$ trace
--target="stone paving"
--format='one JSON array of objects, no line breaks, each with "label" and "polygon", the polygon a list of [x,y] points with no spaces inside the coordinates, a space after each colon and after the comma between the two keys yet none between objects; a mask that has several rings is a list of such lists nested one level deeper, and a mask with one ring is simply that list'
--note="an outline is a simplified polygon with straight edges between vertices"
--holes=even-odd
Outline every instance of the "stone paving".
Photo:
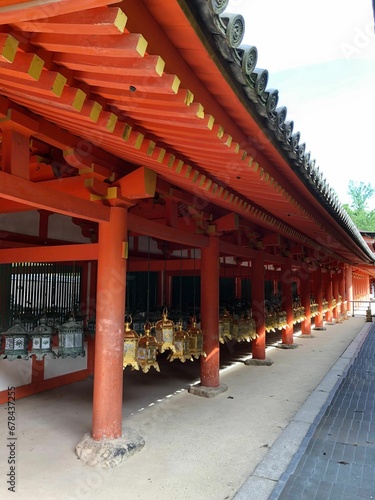
[{"label": "stone paving", "polygon": [[296,455],[269,498],[273,500],[334,500],[375,499],[375,324],[369,331],[357,355],[347,370],[332,397],[323,408],[310,430]]}]

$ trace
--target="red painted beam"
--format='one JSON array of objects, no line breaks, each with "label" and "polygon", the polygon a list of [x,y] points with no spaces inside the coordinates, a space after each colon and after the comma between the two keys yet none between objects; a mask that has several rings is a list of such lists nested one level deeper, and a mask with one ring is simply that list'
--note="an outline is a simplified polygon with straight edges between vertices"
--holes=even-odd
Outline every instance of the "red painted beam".
[{"label": "red painted beam", "polygon": [[51,17],[74,12],[78,12],[84,10],[116,3],[118,3],[118,0],[80,0],[78,3],[77,0],[44,0],[37,2],[33,0],[24,1],[14,5],[14,0],[2,0],[0,10],[0,18],[2,24],[19,23],[17,22]]},{"label": "red painted beam", "polygon": [[100,7],[86,10],[81,7],[82,2],[76,2],[80,4],[80,12],[59,15],[52,17],[37,19],[29,21],[11,23],[13,28],[25,32],[29,31],[32,32],[71,34],[100,35],[101,34],[106,35],[123,33],[125,28],[127,18],[120,8],[112,8]]},{"label": "red painted beam", "polygon": [[187,271],[196,271],[196,274],[198,274],[200,269],[200,259],[192,260],[194,259],[178,260],[173,260],[169,259],[165,260],[155,260],[153,254],[152,259],[154,260],[140,260],[136,261],[130,255],[128,266],[128,272],[133,272],[161,271],[175,272],[177,276],[182,270],[184,272],[184,276]]},{"label": "red painted beam", "polygon": [[104,206],[78,198],[69,194],[56,191],[20,178],[15,179],[15,177],[11,175],[0,171],[0,198],[6,199],[40,209],[43,209],[61,214],[80,218],[97,222],[109,221],[109,207]]},{"label": "red painted beam", "polygon": [[247,247],[243,247],[229,243],[224,241],[220,241],[219,250],[220,248],[220,255],[224,254],[236,257],[241,257],[249,259],[255,259],[259,252],[256,250],[251,249]]},{"label": "red painted beam", "polygon": [[97,260],[98,256],[98,244],[75,244],[71,245],[51,246],[19,248],[5,249],[0,249],[0,264],[20,262],[59,262],[82,261]]},{"label": "red painted beam", "polygon": [[[61,53],[56,53],[53,58],[53,62],[63,66],[72,70],[100,73],[101,72],[108,75],[155,76],[161,76],[163,72],[165,64],[161,57],[156,55],[150,55],[146,54],[143,58],[117,57],[108,57],[100,60],[100,65],[98,65],[98,60],[97,56],[81,54],[81,55]],[[134,92],[127,91],[117,97],[122,96],[125,100],[134,101]],[[169,101],[164,101],[167,106]],[[144,97],[141,102],[145,102]]]},{"label": "red painted beam", "polygon": [[166,241],[168,241],[197,248],[203,248],[208,247],[209,243],[208,237],[189,233],[144,219],[138,216],[129,213],[128,218],[128,229],[136,233],[146,235]]},{"label": "red painted beam", "polygon": [[98,57],[116,56],[121,57],[143,57],[146,50],[147,43],[141,34],[129,34],[113,35],[103,36],[105,35],[94,36],[78,35],[73,37],[69,34],[41,33],[43,34],[36,34],[32,39],[32,43],[49,51],[56,52],[62,52],[74,54],[80,54],[95,55]]}]

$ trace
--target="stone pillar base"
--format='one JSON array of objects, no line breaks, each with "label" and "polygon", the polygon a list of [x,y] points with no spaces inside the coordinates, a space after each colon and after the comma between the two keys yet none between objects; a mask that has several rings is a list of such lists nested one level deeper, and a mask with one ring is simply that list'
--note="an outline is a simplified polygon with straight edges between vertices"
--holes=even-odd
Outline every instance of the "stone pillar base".
[{"label": "stone pillar base", "polygon": [[315,338],[314,335],[310,334],[302,334],[298,337],[301,338],[305,339],[310,338]]},{"label": "stone pillar base", "polygon": [[328,321],[324,323],[327,325],[334,325],[337,323],[334,321]]},{"label": "stone pillar base", "polygon": [[276,347],[282,349],[294,349],[298,348],[298,345],[296,344],[287,344],[279,342],[280,343],[277,343]]},{"label": "stone pillar base", "polygon": [[314,330],[319,331],[326,331],[326,328],[324,327],[315,327]]},{"label": "stone pillar base", "polygon": [[262,359],[248,358],[250,359],[245,360],[244,363],[245,365],[250,366],[270,366],[274,363],[273,362],[270,358]]},{"label": "stone pillar base", "polygon": [[124,427],[122,430],[122,436],[115,439],[106,439],[99,441],[93,439],[90,433],[86,433],[76,447],[76,454],[84,463],[90,466],[106,469],[116,467],[123,463],[126,459],[138,451],[142,449],[145,443],[143,438],[133,428]]},{"label": "stone pillar base", "polygon": [[217,387],[210,387],[199,385],[194,385],[189,387],[188,391],[189,393],[194,395],[208,398],[212,398],[228,390],[228,386],[224,384],[221,384]]}]

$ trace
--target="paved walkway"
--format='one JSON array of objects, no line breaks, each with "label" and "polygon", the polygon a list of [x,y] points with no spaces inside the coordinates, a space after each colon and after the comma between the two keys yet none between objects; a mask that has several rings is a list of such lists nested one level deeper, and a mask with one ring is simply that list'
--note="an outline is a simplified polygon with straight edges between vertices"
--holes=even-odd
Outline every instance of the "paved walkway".
[{"label": "paved walkway", "polygon": [[[260,497],[272,500],[338,500],[371,499],[375,498],[375,325],[368,324],[360,333],[338,362],[348,363],[340,379],[334,386],[286,470],[277,481],[272,493],[268,496],[267,483],[278,478],[280,469],[275,463],[278,458],[282,460],[280,454],[291,436],[289,431],[284,432],[265,458],[258,466],[234,498],[240,500],[258,498],[253,488],[263,484],[264,493]],[[316,399],[315,390],[305,403],[306,407]],[[297,423],[301,416],[299,411],[294,419]],[[335,365],[328,375],[334,375]]]},{"label": "paved walkway", "polygon": [[375,498],[375,325],[372,327],[340,384],[334,391],[332,399],[319,416],[318,423],[313,425],[302,447],[287,472],[281,479],[271,498],[283,500],[317,500],[370,499]]}]

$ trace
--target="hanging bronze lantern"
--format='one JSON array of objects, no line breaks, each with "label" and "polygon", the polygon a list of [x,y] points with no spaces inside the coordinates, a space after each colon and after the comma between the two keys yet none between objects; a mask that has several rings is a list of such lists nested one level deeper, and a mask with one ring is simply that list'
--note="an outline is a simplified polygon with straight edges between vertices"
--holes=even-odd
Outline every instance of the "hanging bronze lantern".
[{"label": "hanging bronze lantern", "polygon": [[181,319],[177,324],[177,329],[174,334],[174,344],[175,350],[171,352],[171,353],[168,359],[171,361],[178,359],[183,362],[187,360],[193,360],[190,351],[190,338],[188,333],[183,330],[183,323]]},{"label": "hanging bronze lantern", "polygon": [[240,321],[240,340],[249,342],[252,340],[257,338],[258,336],[256,332],[256,324],[250,312],[250,313],[246,314]]},{"label": "hanging bronze lantern", "polygon": [[52,349],[52,337],[54,333],[52,327],[48,326],[46,317],[42,317],[40,320],[40,324],[36,327],[30,335],[32,344],[32,349],[30,352],[30,356],[34,356],[38,360],[42,360],[45,356],[49,356],[54,359],[56,356],[55,352]]},{"label": "hanging bronze lantern", "polygon": [[8,360],[23,359],[27,360],[29,358],[28,351],[28,335],[26,330],[22,327],[20,319],[16,319],[13,326],[3,333],[4,341],[4,351],[2,357],[8,359]]},{"label": "hanging bronze lantern", "polygon": [[132,321],[131,316],[129,316],[130,322],[125,322],[124,339],[124,346],[123,365],[123,369],[131,365],[132,369],[139,370],[139,365],[137,359],[137,352],[139,340],[139,336],[134,330],[130,329],[130,325]]},{"label": "hanging bronze lantern", "polygon": [[201,329],[197,327],[195,315],[192,319],[192,326],[188,329],[188,333],[190,340],[190,352],[193,357],[197,359],[202,355],[207,356],[203,349],[203,333]]},{"label": "hanging bronze lantern", "polygon": [[247,340],[250,328],[248,315],[244,314],[239,320],[238,323],[238,334],[237,339],[238,341],[242,341]]},{"label": "hanging bronze lantern", "polygon": [[225,343],[225,339],[227,339],[231,340],[232,338],[232,332],[231,334],[232,326],[232,320],[230,315],[228,311],[226,309],[223,314],[219,319],[219,340],[221,343]]},{"label": "hanging bronze lantern", "polygon": [[231,338],[234,340],[238,341],[240,340],[240,336],[239,332],[240,328],[240,322],[238,319],[234,318],[233,318],[231,322]]},{"label": "hanging bronze lantern", "polygon": [[157,322],[155,326],[156,338],[159,348],[161,353],[170,348],[173,352],[175,351],[174,340],[174,330],[175,326],[174,322],[167,317],[168,312],[166,307],[163,311],[163,318]]},{"label": "hanging bronze lantern", "polygon": [[69,320],[62,325],[58,327],[58,336],[59,340],[58,347],[58,356],[63,358],[70,357],[85,356],[85,352],[83,342],[83,327],[81,323],[75,321],[74,316],[72,315],[67,319]]},{"label": "hanging bronze lantern", "polygon": [[143,372],[147,373],[152,366],[159,372],[161,372],[159,366],[156,360],[158,348],[158,343],[155,337],[151,333],[151,324],[147,321],[144,328],[145,330],[145,334],[139,338],[137,352],[137,360],[138,364]]}]

